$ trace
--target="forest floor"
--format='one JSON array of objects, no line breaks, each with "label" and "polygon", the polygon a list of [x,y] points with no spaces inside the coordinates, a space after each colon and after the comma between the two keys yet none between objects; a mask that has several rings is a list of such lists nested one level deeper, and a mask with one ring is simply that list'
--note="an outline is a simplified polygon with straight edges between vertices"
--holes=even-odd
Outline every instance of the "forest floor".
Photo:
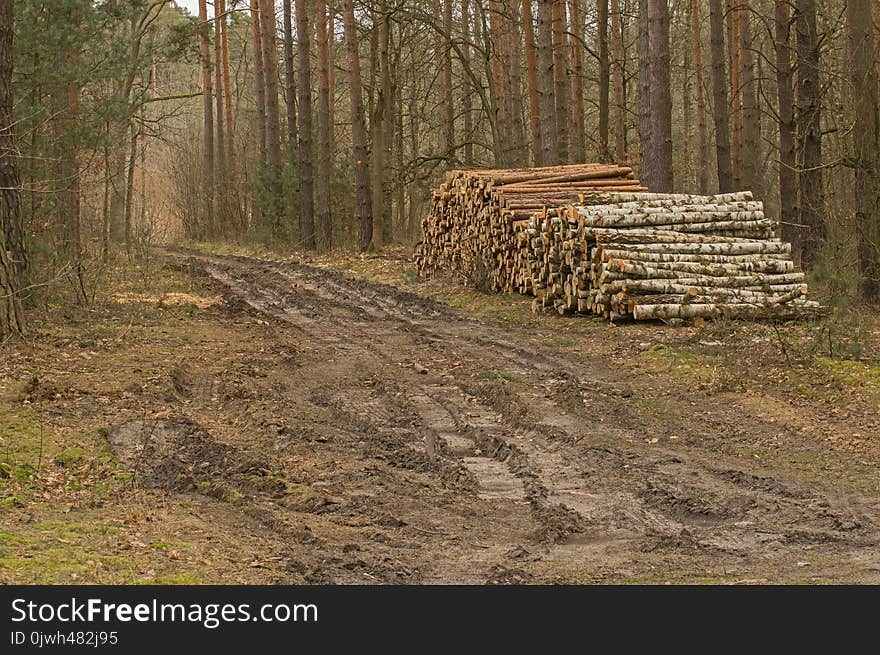
[{"label": "forest floor", "polygon": [[683,328],[531,314],[528,298],[483,294],[444,280],[419,281],[403,249],[377,255],[298,258],[170,249],[137,266],[113,268],[89,309],[35,308],[28,341],[0,349],[0,583],[33,583],[880,583],[880,319],[867,313],[838,314],[830,321],[791,327],[721,321]]}]

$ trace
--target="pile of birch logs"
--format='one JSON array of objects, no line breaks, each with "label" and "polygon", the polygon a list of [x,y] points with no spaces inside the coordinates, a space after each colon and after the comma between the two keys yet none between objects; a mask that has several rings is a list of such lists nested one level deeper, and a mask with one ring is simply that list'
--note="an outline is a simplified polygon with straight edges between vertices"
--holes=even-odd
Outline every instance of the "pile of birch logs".
[{"label": "pile of birch logs", "polygon": [[614,198],[611,193],[647,191],[635,177],[631,168],[609,164],[579,164],[528,169],[450,170],[443,185],[433,191],[431,209],[422,222],[423,241],[416,248],[414,260],[419,274],[426,277],[441,271],[459,276],[466,282],[487,290],[511,292],[527,284],[524,235],[517,232],[540,210],[575,203],[613,202]]},{"label": "pile of birch logs", "polygon": [[776,239],[776,225],[764,215],[763,204],[747,192],[706,196],[647,193],[629,167],[606,164],[583,164],[532,169],[458,170],[449,172],[444,183],[433,192],[431,210],[422,222],[423,238],[413,256],[419,274],[425,277],[443,271],[481,289],[534,295],[533,310],[595,314],[609,318],[659,319],[672,322],[710,318],[796,318],[819,314],[819,304],[805,299],[807,288],[803,272],[795,271],[790,245]]},{"label": "pile of birch logs", "polygon": [[523,270],[517,290],[534,294],[534,310],[599,314],[607,318],[660,319],[670,321],[724,317],[733,318],[796,318],[820,313],[819,304],[805,299],[807,288],[803,272],[795,271],[790,245],[774,238],[774,224],[764,216],[762,204],[747,192],[714,196],[639,193],[615,195],[613,204],[586,206],[569,205],[542,211],[516,226]]}]

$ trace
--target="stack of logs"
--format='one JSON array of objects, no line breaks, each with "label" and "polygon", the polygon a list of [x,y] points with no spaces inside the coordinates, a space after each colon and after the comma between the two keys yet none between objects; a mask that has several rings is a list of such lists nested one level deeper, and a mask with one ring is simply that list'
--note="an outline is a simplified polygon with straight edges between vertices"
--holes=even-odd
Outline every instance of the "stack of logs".
[{"label": "stack of logs", "polygon": [[754,200],[750,192],[705,196],[647,193],[628,167],[603,164],[582,164],[532,169],[451,171],[442,185],[433,192],[431,211],[422,222],[423,241],[417,246],[414,259],[419,275],[429,276],[441,271],[454,274],[480,289],[533,295],[535,311],[594,313],[612,320],[625,317],[674,321],[714,317],[745,318],[796,318],[820,313],[819,304],[806,300],[805,274],[794,270],[790,245],[776,239],[776,226],[765,216],[762,203]]},{"label": "stack of logs", "polygon": [[694,196],[678,194],[619,194],[614,204],[598,206],[567,206],[541,212],[517,226],[517,235],[525,268],[517,290],[535,295],[534,310],[599,314],[612,320],[619,318],[678,320],[724,317],[733,318],[795,318],[819,313],[819,304],[804,299],[807,291],[804,274],[794,270],[790,245],[774,238],[774,225],[764,216],[762,203],[754,201],[749,192],[711,196]]},{"label": "stack of logs", "polygon": [[422,222],[423,240],[416,249],[415,262],[420,275],[429,276],[440,270],[456,274],[467,282],[488,290],[510,292],[526,284],[522,229],[538,210],[575,203],[612,202],[614,197],[607,192],[632,192],[645,191],[629,167],[604,164],[580,164],[529,169],[458,170],[447,173],[446,181],[433,192],[431,211]]}]

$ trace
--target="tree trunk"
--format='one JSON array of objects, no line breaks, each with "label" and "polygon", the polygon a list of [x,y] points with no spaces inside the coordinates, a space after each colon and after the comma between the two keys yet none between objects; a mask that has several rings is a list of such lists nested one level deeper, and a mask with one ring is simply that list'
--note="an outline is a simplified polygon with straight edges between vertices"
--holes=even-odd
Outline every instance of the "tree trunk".
[{"label": "tree trunk", "polygon": [[[473,142],[474,138],[473,113],[473,96],[471,79],[465,74],[463,84],[463,106],[462,110],[464,131],[463,140],[465,166],[472,166],[474,158]],[[469,0],[462,0],[461,7],[461,18],[462,44],[461,48],[462,66],[466,70],[471,68],[471,43],[470,20],[471,22]],[[400,136],[401,128],[396,132]]]},{"label": "tree trunk", "polygon": [[668,0],[648,0],[648,22],[650,53],[650,68],[651,116],[654,123],[652,130],[652,157],[655,161],[654,170],[655,177],[652,191],[664,193],[673,193],[672,144],[672,110],[669,41],[669,15]]},{"label": "tree trunk", "polygon": [[[599,151],[600,161],[605,162],[612,160],[609,148],[609,103],[610,69],[608,46],[608,0],[597,0],[597,43],[599,71],[599,118],[598,122],[599,140]],[[578,50],[582,46],[578,45]]]},{"label": "tree trunk", "polygon": [[626,142],[626,119],[624,66],[625,58],[621,14],[618,0],[610,0],[611,28],[612,85],[614,92],[614,158],[616,163],[621,164],[627,161]]},{"label": "tree trunk", "polygon": [[730,109],[731,135],[731,162],[734,188],[740,189],[742,184],[741,171],[742,123],[742,79],[740,23],[740,0],[727,0],[729,65],[730,75],[730,91],[731,105]]},{"label": "tree trunk", "polygon": [[266,111],[266,90],[265,71],[263,63],[262,35],[259,0],[250,0],[252,46],[253,50],[254,74],[254,85],[259,136],[259,142],[260,165],[265,168],[267,161],[267,134]]},{"label": "tree trunk", "polygon": [[285,85],[286,113],[288,136],[288,143],[291,147],[298,143],[299,135],[297,120],[297,94],[296,73],[294,63],[293,25],[293,14],[290,0],[283,0],[283,27],[284,31],[283,42],[283,55],[285,71]]},{"label": "tree trunk", "polygon": [[330,95],[330,77],[329,42],[326,0],[317,0],[316,5],[318,96],[317,120],[318,156],[316,185],[315,183],[318,230],[318,246],[323,251],[329,251],[332,245],[332,226],[330,181],[332,173],[331,164],[332,149]]},{"label": "tree trunk", "polygon": [[638,17],[637,21],[638,31],[637,39],[638,61],[638,121],[639,143],[639,178],[644,185],[653,190],[656,183],[656,163],[653,157],[653,122],[651,102],[650,57],[651,57],[648,18],[648,8],[649,0],[638,0]]},{"label": "tree trunk", "polygon": [[[207,0],[199,0],[200,60],[201,58],[203,102],[203,166],[202,189],[202,222],[207,232],[207,236],[212,237],[216,236],[214,216],[214,166],[215,162],[214,141],[213,95],[211,67],[210,42],[209,38],[210,26],[207,16]],[[130,212],[126,211],[126,244],[129,240],[130,224]],[[128,198],[125,203],[126,209],[129,205]]]},{"label": "tree trunk", "polygon": [[748,0],[739,0],[741,8],[739,23],[741,50],[740,60],[742,69],[741,78],[742,85],[741,98],[742,113],[741,134],[742,151],[748,155],[742,157],[740,162],[741,176],[741,189],[753,191],[756,198],[762,197],[762,189],[761,178],[758,174],[758,165],[761,160],[760,113],[758,94],[758,81],[756,77],[752,38],[751,13]]},{"label": "tree trunk", "polygon": [[276,230],[280,229],[283,212],[282,167],[282,159],[280,135],[279,81],[275,29],[275,0],[260,0],[261,44],[262,48],[265,83],[266,101],[267,174],[269,194],[269,218],[271,226]]},{"label": "tree trunk", "polygon": [[796,251],[800,251],[800,231],[795,225],[798,219],[796,173],[795,129],[793,103],[791,52],[791,20],[789,0],[776,0],[775,5],[775,35],[776,73],[778,104],[779,189],[780,207],[781,236],[784,240],[792,243]]},{"label": "tree trunk", "polygon": [[[390,78],[388,69],[389,19],[385,2],[380,0],[378,7],[377,23],[374,27],[377,31],[373,54],[373,67],[377,74],[377,95],[370,125],[372,134],[371,155],[371,171],[373,235],[373,244],[377,249],[384,244],[388,235],[384,219],[386,215],[387,199],[385,193],[386,165],[386,112],[388,108],[386,102],[386,86],[384,82],[387,74]],[[441,110],[445,113],[445,78],[441,86]],[[442,120],[445,133],[445,116]],[[445,76],[441,65],[441,77]],[[447,143],[445,135],[443,141]]]},{"label": "tree trunk", "polygon": [[[443,127],[445,131],[444,139],[446,155],[449,161],[455,161],[457,157],[455,136],[452,67],[451,49],[450,42],[452,38],[452,0],[442,0],[443,8],[443,25],[444,31],[447,36],[444,40],[441,55],[441,74],[443,82],[443,99],[441,105]],[[388,33],[390,29],[390,21],[386,21],[385,30],[385,45],[384,50],[386,60],[388,51]],[[387,115],[390,115],[390,93],[383,99],[386,103]],[[383,86],[385,74],[390,76],[389,70],[383,68]]]},{"label": "tree trunk", "polygon": [[0,154],[0,242],[0,344],[10,337],[22,334],[25,328],[25,318],[20,302],[19,261],[23,259],[18,239],[13,237],[21,218],[21,187],[13,128],[14,123],[12,83],[13,73],[13,38],[14,0],[0,0]]},{"label": "tree trunk", "polygon": [[799,0],[796,4],[795,22],[797,37],[796,41],[797,63],[797,138],[799,154],[799,222],[803,227],[801,262],[805,268],[811,268],[815,261],[818,250],[825,237],[824,206],[821,141],[821,104],[819,80],[820,53],[815,0]]},{"label": "tree trunk", "polygon": [[698,134],[698,178],[699,192],[707,195],[709,186],[708,175],[708,140],[705,109],[703,68],[701,34],[701,25],[699,7],[699,0],[691,0],[691,19],[696,95]]},{"label": "tree trunk", "polygon": [[718,185],[719,193],[731,192],[733,185],[733,179],[731,166],[730,145],[729,110],[725,77],[724,30],[723,13],[721,0],[709,0],[710,18],[710,47],[712,63],[712,84],[714,120],[716,136],[716,152]]},{"label": "tree trunk", "polygon": [[876,94],[877,79],[874,58],[875,54],[871,24],[872,17],[869,0],[848,0],[846,11],[850,75],[854,104],[854,117],[852,134],[854,159],[854,192],[857,245],[860,279],[859,290],[865,300],[872,303],[880,303],[880,213],[878,205],[878,150],[880,146],[880,125],[878,121],[878,102]]},{"label": "tree trunk", "polygon": [[300,214],[299,225],[301,246],[307,249],[315,249],[312,154],[312,111],[310,54],[311,32],[309,17],[309,0],[296,0],[295,6],[296,12],[298,71],[298,100],[299,118],[298,122],[299,170],[299,194]]},{"label": "tree trunk", "polygon": [[584,91],[584,68],[583,55],[585,44],[583,32],[583,15],[581,9],[581,0],[570,0],[569,6],[572,36],[570,40],[570,53],[572,72],[571,88],[572,128],[571,156],[575,162],[585,162],[587,158],[586,147],[586,133]]},{"label": "tree trunk", "polygon": [[[509,74],[505,67],[504,58],[505,40],[503,34],[503,9],[500,0],[489,0],[489,38],[485,41],[490,48],[491,66],[491,91],[494,91],[495,105],[495,114],[502,142],[502,166],[511,167],[511,143],[512,139],[508,111],[509,102],[507,97],[508,85],[505,80]],[[439,7],[440,0],[435,0],[435,4]]]},{"label": "tree trunk", "polygon": [[[510,161],[516,166],[526,166],[528,159],[528,148],[525,135],[525,125],[523,119],[523,109],[522,69],[521,58],[522,42],[519,17],[518,0],[506,0],[505,4],[506,12],[504,19],[505,55],[505,67],[508,72],[505,81],[508,87],[505,94],[508,102],[507,115],[509,120],[511,139],[511,154]],[[451,7],[451,0],[447,0],[447,7]]]},{"label": "tree trunk", "polygon": [[226,171],[231,179],[234,166],[234,140],[234,124],[235,124],[232,98],[233,94],[230,66],[230,59],[228,41],[228,17],[224,15],[226,10],[226,0],[217,0],[218,11],[221,15],[221,31],[220,35],[223,83],[223,94],[225,105],[225,120],[227,132],[226,137],[226,148],[229,164]]},{"label": "tree trunk", "polygon": [[522,25],[523,29],[527,78],[527,84],[529,99],[529,112],[531,133],[532,155],[533,165],[538,166],[543,160],[541,134],[541,122],[539,104],[534,23],[532,8],[532,0],[522,0]]},{"label": "tree trunk", "polygon": [[545,166],[560,163],[557,136],[557,121],[556,102],[554,94],[553,20],[552,4],[558,0],[538,0],[538,13],[537,60],[537,85],[539,98],[540,122],[541,160],[539,165]]},{"label": "tree trunk", "polygon": [[551,14],[552,28],[554,88],[555,94],[557,151],[558,158],[556,163],[565,163],[570,161],[569,144],[569,136],[570,128],[568,107],[570,100],[570,84],[568,72],[568,41],[565,6],[565,0],[552,0]]},{"label": "tree trunk", "polygon": [[351,105],[352,138],[355,173],[357,214],[360,226],[359,246],[361,251],[367,251],[372,241],[372,219],[370,205],[370,180],[366,141],[363,104],[361,92],[361,76],[358,52],[358,43],[353,4],[353,0],[342,0],[345,41],[349,70],[349,92]]},{"label": "tree trunk", "polygon": [[215,0],[214,35],[214,80],[216,121],[215,125],[216,131],[215,141],[216,147],[216,166],[217,170],[216,191],[219,212],[218,221],[220,231],[224,232],[228,229],[226,205],[224,201],[227,181],[226,125],[224,113],[225,106],[223,76],[222,35],[222,20],[221,16],[225,11],[225,0]]}]

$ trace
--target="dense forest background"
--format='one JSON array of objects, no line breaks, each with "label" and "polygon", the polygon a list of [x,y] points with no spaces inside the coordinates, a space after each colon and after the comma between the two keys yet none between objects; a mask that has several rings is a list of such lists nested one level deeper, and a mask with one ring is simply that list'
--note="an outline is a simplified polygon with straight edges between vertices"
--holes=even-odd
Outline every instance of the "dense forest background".
[{"label": "dense forest background", "polygon": [[171,0],[0,0],[0,179],[4,249],[0,248],[0,334],[23,330],[22,309],[47,285],[63,289],[70,301],[88,304],[110,259],[140,254],[151,244],[176,241],[258,241],[302,249],[358,248],[367,251],[394,242],[413,244],[419,239],[419,220],[445,170],[463,167],[516,167],[586,161],[610,161],[634,165],[642,181],[655,191],[707,193],[747,189],[763,200],[803,265],[837,297],[877,301],[880,294],[880,214],[878,204],[880,3],[865,0],[373,0],[190,0],[193,12]]}]

